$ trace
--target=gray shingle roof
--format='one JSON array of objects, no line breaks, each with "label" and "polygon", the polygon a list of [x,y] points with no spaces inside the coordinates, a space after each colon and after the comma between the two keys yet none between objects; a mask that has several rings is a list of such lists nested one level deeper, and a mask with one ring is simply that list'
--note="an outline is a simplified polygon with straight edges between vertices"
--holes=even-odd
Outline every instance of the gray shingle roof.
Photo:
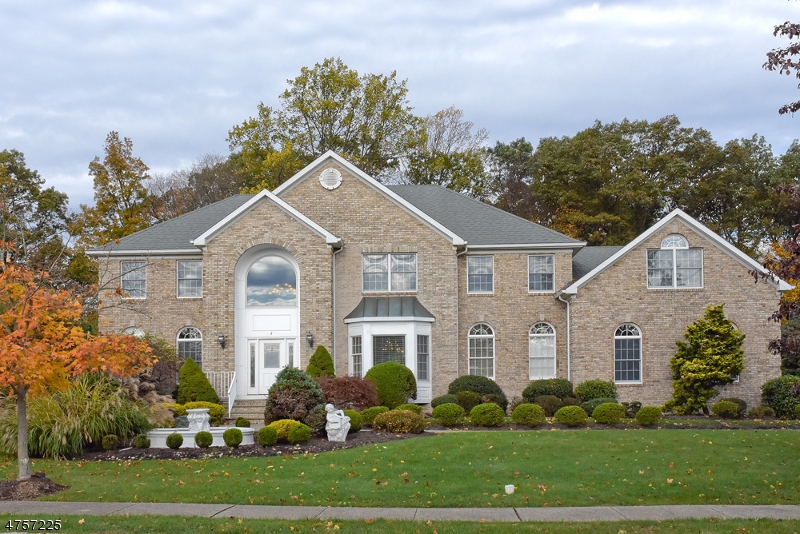
[{"label": "gray shingle roof", "polygon": [[191,242],[248,201],[254,195],[235,195],[178,217],[150,227],[120,239],[119,244],[93,249],[87,252],[104,252],[111,250],[115,252],[158,251],[199,251]]},{"label": "gray shingle roof", "polygon": [[530,245],[566,244],[577,247],[581,242],[562,234],[456,192],[434,185],[399,185],[389,187],[389,189],[468,242],[468,246],[511,245]]},{"label": "gray shingle roof", "polygon": [[618,251],[624,247],[621,246],[587,246],[582,249],[573,256],[573,279],[578,280],[598,266]]},{"label": "gray shingle roof", "polygon": [[379,318],[386,318],[393,317],[430,319],[434,319],[433,315],[420,303],[416,297],[410,296],[394,296],[392,297],[364,297],[352,312],[345,317],[345,320],[352,319]]}]

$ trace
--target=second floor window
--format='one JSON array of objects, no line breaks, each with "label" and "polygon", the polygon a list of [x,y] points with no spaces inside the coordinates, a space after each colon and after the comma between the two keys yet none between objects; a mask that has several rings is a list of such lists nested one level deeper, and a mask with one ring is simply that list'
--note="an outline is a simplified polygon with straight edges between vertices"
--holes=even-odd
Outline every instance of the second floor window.
[{"label": "second floor window", "polygon": [[529,267],[528,271],[529,275],[529,292],[550,292],[554,291],[554,255],[531,255],[528,259]]},{"label": "second floor window", "polygon": [[417,290],[417,271],[416,254],[363,254],[362,259],[362,289],[366,292],[411,292]]},{"label": "second floor window", "polygon": [[146,296],[146,266],[144,261],[128,261],[126,262],[121,262],[121,289],[125,298],[136,299],[144,299]]},{"label": "second floor window", "polygon": [[177,261],[177,296],[180,298],[197,298],[202,297],[202,261]]},{"label": "second floor window", "polygon": [[467,262],[468,293],[493,293],[493,286],[494,258],[491,256],[468,256]]},{"label": "second floor window", "polygon": [[701,288],[703,284],[703,251],[699,248],[689,248],[687,240],[679,234],[671,234],[662,240],[661,249],[647,250],[647,279],[649,288]]}]

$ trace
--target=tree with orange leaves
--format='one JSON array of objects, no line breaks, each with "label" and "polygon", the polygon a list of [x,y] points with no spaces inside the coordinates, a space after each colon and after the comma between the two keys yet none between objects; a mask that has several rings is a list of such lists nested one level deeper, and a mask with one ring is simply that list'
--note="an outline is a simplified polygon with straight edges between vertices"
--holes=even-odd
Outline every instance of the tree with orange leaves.
[{"label": "tree with orange leaves", "polygon": [[131,336],[116,335],[94,336],[80,328],[81,302],[79,297],[67,291],[53,288],[47,273],[32,271],[15,264],[0,264],[0,387],[8,387],[17,397],[18,463],[18,480],[30,479],[31,473],[28,448],[27,401],[29,395],[36,395],[63,388],[68,384],[68,379],[88,371],[104,371],[119,376],[131,376],[140,369],[151,364],[151,351],[144,341]]}]

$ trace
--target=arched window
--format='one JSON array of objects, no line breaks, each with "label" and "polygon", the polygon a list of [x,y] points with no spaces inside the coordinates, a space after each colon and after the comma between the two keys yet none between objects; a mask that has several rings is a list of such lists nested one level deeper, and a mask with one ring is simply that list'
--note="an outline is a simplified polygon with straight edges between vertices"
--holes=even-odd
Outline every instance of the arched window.
[{"label": "arched window", "polygon": [[555,378],[556,374],[556,341],[555,330],[551,324],[544,322],[538,322],[532,326],[529,332],[529,376],[531,380]]},{"label": "arched window", "polygon": [[122,331],[122,334],[127,335],[133,336],[141,339],[145,337],[145,333],[141,327],[135,326],[130,327],[126,328]]},{"label": "arched window", "polygon": [[271,306],[297,306],[297,278],[294,266],[287,259],[274,255],[267,255],[254,262],[248,270],[246,281],[246,307]]},{"label": "arched window", "polygon": [[198,365],[202,367],[202,336],[200,331],[194,327],[189,326],[181,329],[178,334],[177,339],[177,354],[181,359],[192,358]]},{"label": "arched window", "polygon": [[480,323],[473,326],[470,330],[468,336],[469,364],[469,374],[484,376],[494,379],[494,333],[492,329],[488,324]]},{"label": "arched window", "polygon": [[631,323],[626,323],[619,326],[616,330],[614,337],[614,368],[615,370],[614,379],[616,383],[623,383],[627,382],[636,383],[641,383],[641,358],[642,356],[641,345],[642,338],[640,329],[635,325]]},{"label": "arched window", "polygon": [[703,250],[699,248],[689,248],[687,239],[679,234],[670,234],[662,240],[660,249],[647,250],[647,279],[649,288],[699,288],[703,286]]},{"label": "arched window", "polygon": [[678,234],[670,234],[662,240],[661,247],[663,249],[684,249],[688,248],[688,243],[686,239],[682,235]]}]

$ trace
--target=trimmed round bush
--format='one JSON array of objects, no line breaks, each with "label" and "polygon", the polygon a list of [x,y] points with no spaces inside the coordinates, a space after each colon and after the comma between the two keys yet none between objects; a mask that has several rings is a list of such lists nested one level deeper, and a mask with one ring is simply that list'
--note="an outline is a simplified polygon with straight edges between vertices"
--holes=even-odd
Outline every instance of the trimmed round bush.
[{"label": "trimmed round bush", "polygon": [[324,410],[325,399],[322,389],[308,374],[298,368],[286,367],[277,374],[275,382],[269,389],[267,403],[265,409],[265,424],[284,419],[291,419],[302,422],[306,422],[306,418],[316,406],[322,405]]},{"label": "trimmed round bush", "polygon": [[431,408],[435,408],[440,405],[448,403],[453,403],[458,404],[458,400],[455,395],[451,394],[445,394],[434,398],[431,402]]},{"label": "trimmed round bush", "polygon": [[277,432],[275,428],[270,426],[265,426],[258,430],[257,436],[257,440],[260,445],[264,447],[271,446],[276,444],[278,440]]},{"label": "trimmed round bush", "polygon": [[501,406],[504,412],[508,406],[508,401],[506,396],[501,387],[494,381],[487,377],[476,375],[465,375],[455,379],[448,387],[448,394],[456,394],[462,391],[471,391],[477,393],[482,397],[489,395],[497,395],[495,399],[482,402],[494,402]]},{"label": "trimmed round bush", "polygon": [[391,410],[400,405],[406,403],[408,399],[417,399],[417,385],[413,372],[407,367],[399,363],[390,361],[374,366],[368,370],[364,378],[374,383],[380,404],[387,407]]},{"label": "trimmed round bush", "polygon": [[204,449],[208,448],[212,445],[213,441],[213,437],[211,433],[207,431],[201,431],[197,432],[194,438],[195,444],[200,448]]},{"label": "trimmed round bush", "polygon": [[747,411],[747,402],[739,398],[733,397],[724,398],[718,400],[723,401],[727,401],[734,402],[738,407],[738,413],[736,417],[742,417],[746,415]]},{"label": "trimmed round bush", "polygon": [[638,423],[643,426],[652,426],[658,423],[662,418],[662,407],[658,406],[644,406],[637,411],[635,418]]},{"label": "trimmed round bush", "polygon": [[481,399],[481,404],[492,403],[496,404],[503,409],[504,413],[506,412],[508,404],[508,400],[503,396],[498,395],[494,394],[486,394]]},{"label": "trimmed round bush", "polygon": [[588,417],[585,411],[579,406],[565,406],[556,411],[554,416],[556,421],[571,427],[583,426],[586,422]]},{"label": "trimmed round bush", "polygon": [[288,433],[290,428],[300,423],[297,421],[289,419],[282,419],[271,423],[267,426],[274,428],[276,431],[278,441],[286,441],[288,438]]},{"label": "trimmed round bush", "polygon": [[800,376],[785,375],[765,382],[762,387],[762,402],[774,410],[775,414],[779,417],[784,418],[788,418],[793,417],[795,408],[800,402],[800,397],[794,395],[791,388],[800,381]]},{"label": "trimmed round bush", "polygon": [[409,403],[399,405],[394,409],[399,410],[404,410],[411,411],[417,414],[422,414],[422,405],[415,404]]},{"label": "trimmed round bush", "polygon": [[348,433],[352,433],[360,431],[363,425],[363,419],[360,413],[354,410],[348,409],[343,410],[344,414],[350,418],[350,428]]},{"label": "trimmed round bush", "polygon": [[178,449],[182,446],[184,439],[181,434],[176,432],[171,434],[167,436],[166,441],[166,445],[171,449]]},{"label": "trimmed round bush", "polygon": [[747,415],[752,418],[759,419],[766,417],[775,417],[775,411],[768,406],[764,404],[760,404],[752,408],[748,411]]},{"label": "trimmed round bush", "polygon": [[575,397],[565,397],[561,399],[563,407],[564,406],[576,406],[580,405],[580,400]]},{"label": "trimmed round bush", "polygon": [[721,400],[712,405],[711,412],[716,416],[723,419],[732,419],[738,417],[739,411],[739,406],[734,402],[725,400]]},{"label": "trimmed round bush", "polygon": [[580,407],[584,409],[588,414],[592,414],[596,408],[602,404],[609,403],[616,403],[616,399],[612,398],[597,398],[580,403]]},{"label": "trimmed round bush", "polygon": [[800,404],[798,404],[795,408],[795,419],[800,419]]},{"label": "trimmed round bush", "polygon": [[362,418],[362,424],[368,426],[373,426],[374,419],[380,414],[388,412],[389,408],[382,406],[375,406],[361,411],[360,414]]},{"label": "trimmed round bush", "polygon": [[316,350],[309,360],[306,372],[311,378],[318,378],[322,377],[331,378],[335,376],[333,360],[328,350],[322,345],[318,345]]},{"label": "trimmed round bush", "polygon": [[551,395],[543,395],[535,398],[533,404],[537,404],[543,408],[547,417],[552,417],[563,405],[562,401],[557,396]]},{"label": "trimmed round bush", "polygon": [[236,427],[245,428],[249,428],[251,425],[249,420],[243,417],[237,417],[235,421],[235,425]]},{"label": "trimmed round bush", "polygon": [[514,423],[531,427],[539,426],[545,422],[545,412],[543,408],[537,404],[525,403],[520,403],[512,412],[511,418]]},{"label": "trimmed round bush", "polygon": [[223,439],[226,445],[233,448],[237,448],[241,443],[243,439],[242,433],[240,429],[235,427],[227,429],[223,433]]},{"label": "trimmed round bush", "polygon": [[602,403],[594,409],[592,413],[592,417],[596,423],[612,425],[617,424],[626,417],[626,411],[623,406],[615,402]]},{"label": "trimmed round bush", "polygon": [[425,427],[425,423],[422,416],[406,410],[390,410],[375,417],[373,424],[373,429],[396,433],[422,433]]},{"label": "trimmed round bush", "polygon": [[445,403],[437,406],[433,409],[432,416],[438,420],[441,425],[448,426],[457,424],[462,421],[465,415],[464,409],[458,403]]},{"label": "trimmed round bush", "polygon": [[470,413],[473,408],[481,403],[481,397],[479,393],[471,391],[465,390],[459,392],[455,394],[458,404],[464,409],[466,413]]},{"label": "trimmed round bush", "polygon": [[138,449],[146,449],[150,447],[151,443],[150,439],[144,434],[139,434],[135,436],[133,442],[133,446]]},{"label": "trimmed round bush", "polygon": [[216,404],[219,404],[219,397],[199,365],[192,358],[187,358],[181,367],[179,373],[179,381],[177,397],[178,404],[185,404],[192,401],[203,401]]},{"label": "trimmed round bush", "polygon": [[324,394],[326,401],[341,409],[352,409],[358,411],[371,407],[379,405],[379,402],[375,385],[372,381],[354,376],[342,376],[331,378],[315,378],[315,380],[320,386]]},{"label": "trimmed round bush", "polygon": [[209,411],[209,418],[215,418],[218,420],[224,419],[227,411],[225,407],[217,403],[201,401],[194,401],[188,402],[184,405],[185,410],[207,408]]},{"label": "trimmed round bush", "polygon": [[486,403],[474,407],[470,412],[469,416],[471,424],[479,426],[490,427],[496,427],[502,425],[505,421],[505,412],[499,405],[492,403]]},{"label": "trimmed round bush", "polygon": [[119,437],[115,435],[111,434],[109,435],[105,435],[102,439],[102,445],[103,449],[108,451],[115,449],[119,446]]},{"label": "trimmed round bush", "polygon": [[288,441],[292,444],[299,444],[306,443],[310,439],[311,435],[311,431],[310,427],[302,423],[298,423],[297,425],[293,426],[289,429],[287,437]]},{"label": "trimmed round bush", "polygon": [[530,383],[523,391],[522,395],[525,400],[530,403],[535,403],[536,397],[547,395],[551,395],[563,399],[567,397],[573,397],[573,387],[571,382],[565,379],[556,378],[552,379],[537,380]]},{"label": "trimmed round bush", "polygon": [[574,392],[581,402],[584,402],[599,398],[612,399],[616,400],[617,394],[615,384],[611,381],[606,381],[597,379],[593,379],[581,383],[574,388]]}]

